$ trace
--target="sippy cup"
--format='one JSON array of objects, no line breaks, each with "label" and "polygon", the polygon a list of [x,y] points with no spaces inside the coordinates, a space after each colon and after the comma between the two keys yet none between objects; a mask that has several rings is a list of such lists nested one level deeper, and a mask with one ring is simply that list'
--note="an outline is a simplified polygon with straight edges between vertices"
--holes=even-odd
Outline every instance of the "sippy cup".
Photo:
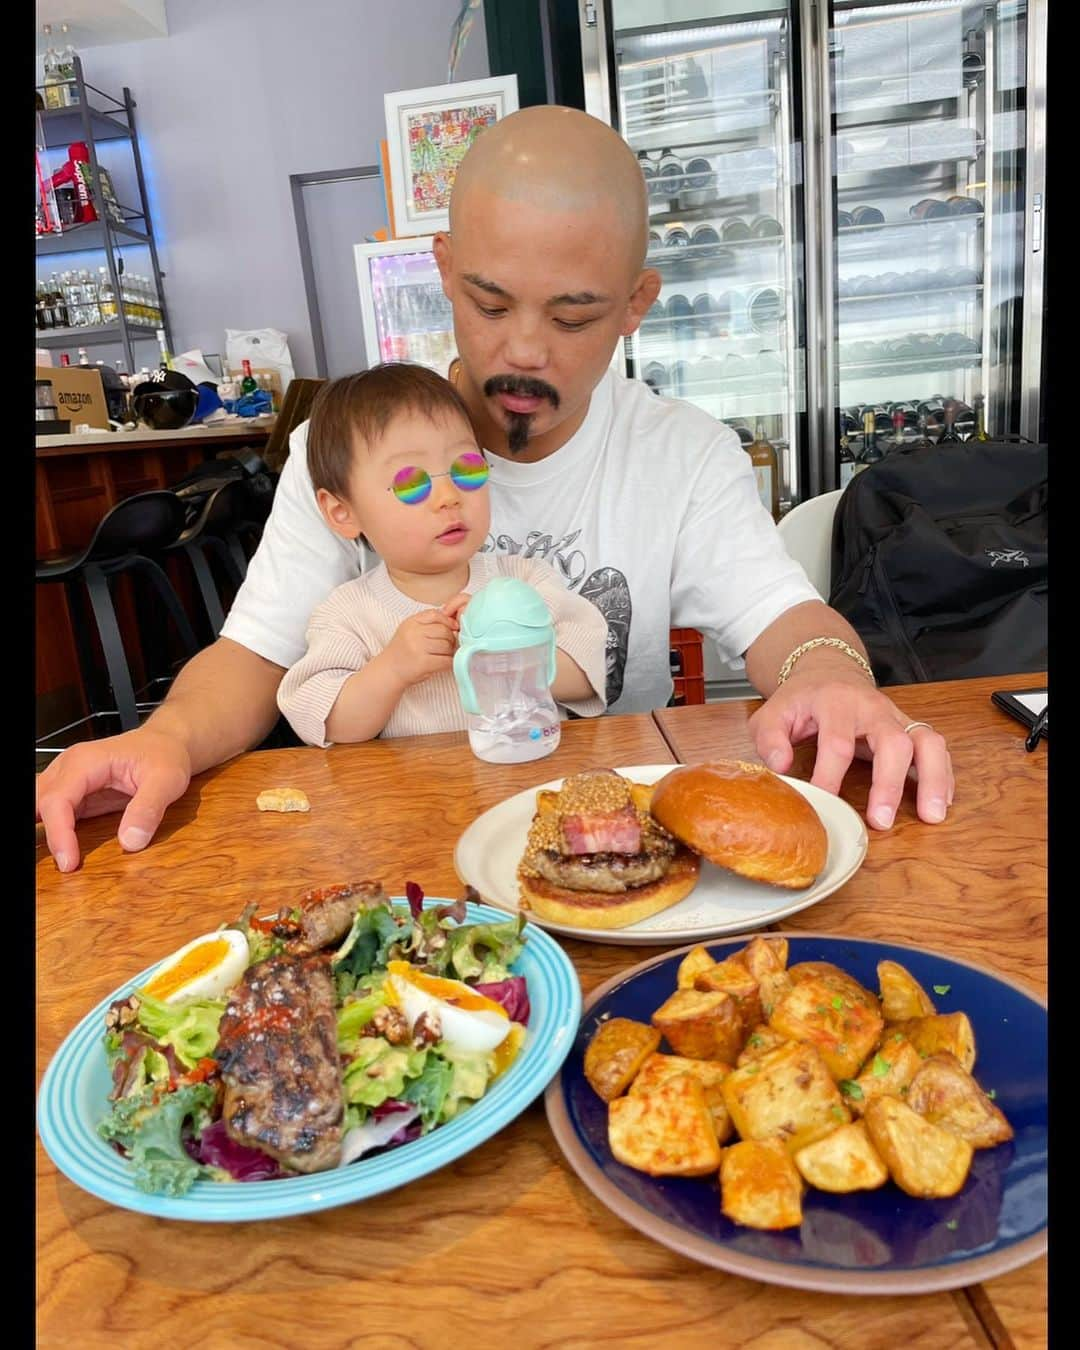
[{"label": "sippy cup", "polygon": [[546,756],[555,750],[560,740],[560,715],[549,689],[556,672],[555,634],[549,610],[541,595],[525,581],[510,577],[496,577],[472,598],[460,616],[459,646],[452,665],[465,712],[471,748],[479,758],[496,763],[519,763]]}]

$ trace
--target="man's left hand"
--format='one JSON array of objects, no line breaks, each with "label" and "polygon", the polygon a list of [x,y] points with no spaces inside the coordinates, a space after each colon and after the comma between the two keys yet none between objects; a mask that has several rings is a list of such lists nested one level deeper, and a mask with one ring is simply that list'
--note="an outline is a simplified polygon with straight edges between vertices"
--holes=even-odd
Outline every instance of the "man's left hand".
[{"label": "man's left hand", "polygon": [[827,670],[794,672],[750,718],[749,727],[758,755],[776,773],[786,773],[792,764],[795,745],[817,734],[817,749],[812,783],[836,794],[854,757],[872,760],[873,774],[866,812],[868,822],[881,830],[892,826],[908,777],[916,779],[916,807],[919,818],[929,823],[941,823],[953,799],[955,785],[951,760],[944,738],[922,722],[907,732],[903,729],[914,721],[857,671],[841,671],[832,666]]}]

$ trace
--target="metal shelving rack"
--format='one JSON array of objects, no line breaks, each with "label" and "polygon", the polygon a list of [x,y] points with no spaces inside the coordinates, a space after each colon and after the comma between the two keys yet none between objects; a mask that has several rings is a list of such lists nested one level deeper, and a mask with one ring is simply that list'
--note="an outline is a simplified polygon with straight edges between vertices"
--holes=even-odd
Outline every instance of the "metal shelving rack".
[{"label": "metal shelving rack", "polygon": [[[82,139],[87,144],[93,176],[91,191],[98,221],[66,227],[62,232],[37,236],[36,251],[38,257],[84,251],[103,252],[117,304],[117,320],[105,324],[36,330],[35,346],[46,348],[121,344],[129,372],[137,371],[132,343],[145,340],[156,344],[156,329],[131,322],[122,299],[122,248],[142,246],[149,250],[152,276],[169,351],[173,349],[171,329],[148,204],[135,123],[135,101],[125,85],[121,101],[85,81],[80,58],[76,54],[74,64],[78,106],[38,111],[45,140],[42,152]],[[102,190],[97,151],[99,141],[123,139],[130,140],[139,194],[139,208],[119,203],[124,223],[114,221]],[[105,106],[92,105],[89,96],[92,92]]]}]

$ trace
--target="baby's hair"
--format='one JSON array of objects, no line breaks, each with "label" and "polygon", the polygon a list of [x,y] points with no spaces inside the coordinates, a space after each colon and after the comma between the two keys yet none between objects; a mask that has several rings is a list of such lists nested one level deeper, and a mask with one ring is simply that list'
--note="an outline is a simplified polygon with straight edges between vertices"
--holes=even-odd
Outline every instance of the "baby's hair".
[{"label": "baby's hair", "polygon": [[352,459],[357,438],[369,445],[383,435],[393,418],[403,412],[414,412],[430,418],[446,415],[458,417],[471,427],[468,410],[460,395],[447,379],[420,365],[402,362],[376,365],[370,369],[328,382],[318,393],[312,407],[307,436],[308,467],[314,490],[324,489],[340,499],[347,499]]}]

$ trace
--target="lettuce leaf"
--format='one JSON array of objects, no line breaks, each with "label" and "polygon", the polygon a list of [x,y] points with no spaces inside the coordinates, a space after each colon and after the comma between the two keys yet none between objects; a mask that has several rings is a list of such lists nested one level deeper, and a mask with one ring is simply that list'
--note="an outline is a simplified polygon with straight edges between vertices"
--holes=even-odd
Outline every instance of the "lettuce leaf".
[{"label": "lettuce leaf", "polygon": [[137,1022],[153,1039],[164,1045],[171,1045],[182,1064],[189,1069],[194,1067],[201,1058],[212,1056],[218,1042],[218,1027],[226,1005],[225,1000],[201,999],[178,1005],[167,1004],[140,992]]},{"label": "lettuce leaf", "polygon": [[364,981],[364,987],[359,996],[350,996],[348,1001],[343,1003],[337,1014],[337,1037],[339,1050],[345,1053],[352,1052],[355,1042],[377,1010],[386,1004],[384,987],[386,972],[381,973]]},{"label": "lettuce leaf", "polygon": [[205,1083],[185,1086],[154,1101],[153,1087],[123,1098],[115,1104],[109,1117],[99,1123],[98,1131],[105,1140],[119,1144],[131,1158],[135,1184],[140,1190],[182,1196],[205,1170],[187,1152],[181,1135],[185,1122],[190,1118],[194,1135],[198,1137],[209,1122],[215,1098],[214,1089]]},{"label": "lettuce leaf", "polygon": [[464,925],[450,932],[444,954],[443,964],[437,970],[437,974],[452,969],[455,979],[487,983],[498,983],[510,977],[510,967],[522,952],[523,942],[520,935],[526,921],[524,914],[503,922],[496,923]]},{"label": "lettuce leaf", "polygon": [[454,1066],[436,1053],[429,1054],[421,1074],[406,1084],[401,1095],[402,1099],[418,1107],[425,1133],[439,1123],[454,1077]]}]

